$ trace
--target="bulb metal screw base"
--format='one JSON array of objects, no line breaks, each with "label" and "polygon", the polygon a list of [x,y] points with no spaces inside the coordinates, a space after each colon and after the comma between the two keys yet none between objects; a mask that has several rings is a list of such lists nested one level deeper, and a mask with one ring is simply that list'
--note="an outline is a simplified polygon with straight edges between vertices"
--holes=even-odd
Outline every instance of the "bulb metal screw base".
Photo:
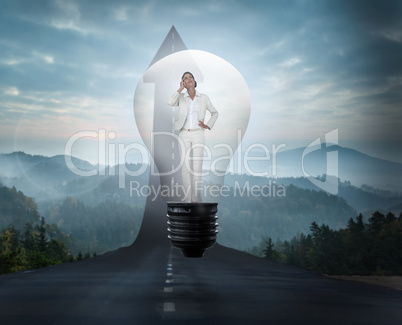
[{"label": "bulb metal screw base", "polygon": [[168,205],[167,215],[168,221],[168,236],[173,246],[181,250],[183,256],[191,258],[199,258],[204,256],[205,251],[213,246],[216,241],[218,230],[215,228],[218,226],[216,213],[218,212],[217,203],[193,203],[169,202]]}]

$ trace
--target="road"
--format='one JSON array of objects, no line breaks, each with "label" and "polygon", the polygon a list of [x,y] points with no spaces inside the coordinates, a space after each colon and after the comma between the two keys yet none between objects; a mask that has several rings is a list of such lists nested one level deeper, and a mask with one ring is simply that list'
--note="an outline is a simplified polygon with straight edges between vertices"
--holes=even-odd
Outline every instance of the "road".
[{"label": "road", "polygon": [[152,246],[134,243],[131,247],[123,248],[107,254],[79,262],[63,264],[32,271],[0,276],[0,319],[2,324],[288,324],[402,324],[402,292],[378,286],[326,278],[318,274],[294,267],[272,262],[216,245],[201,259],[184,258],[179,251],[168,244]]}]

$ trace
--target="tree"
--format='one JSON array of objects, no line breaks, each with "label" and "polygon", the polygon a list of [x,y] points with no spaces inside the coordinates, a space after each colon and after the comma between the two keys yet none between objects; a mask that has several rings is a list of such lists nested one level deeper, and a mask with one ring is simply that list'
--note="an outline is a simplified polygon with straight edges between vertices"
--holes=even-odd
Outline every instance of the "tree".
[{"label": "tree", "polygon": [[384,215],[378,211],[376,211],[376,212],[372,214],[368,221],[369,221],[369,230],[374,234],[378,234],[381,230],[382,226],[386,223],[386,219]]},{"label": "tree", "polygon": [[268,241],[264,241],[266,242],[266,247],[263,252],[264,252],[264,256],[266,259],[273,260],[278,260],[279,256],[278,252],[274,249],[274,245],[272,240],[269,236]]},{"label": "tree", "polygon": [[46,231],[45,224],[45,220],[42,216],[41,219],[41,224],[35,227],[39,234],[37,243],[39,251],[42,252],[46,252],[47,246]]},{"label": "tree", "polygon": [[314,221],[311,225],[311,234],[306,236],[302,234],[293,238],[290,243],[286,241],[282,244],[273,245],[272,240],[265,241],[266,247],[264,251],[265,255],[271,257],[285,255],[287,258],[281,260],[299,266],[328,274],[393,275],[402,275],[402,269],[402,227],[402,220],[391,213],[385,215],[377,211],[371,217],[368,224],[364,223],[361,213],[355,220],[350,219],[346,229],[333,230],[324,224],[320,226]]},{"label": "tree", "polygon": [[70,258],[71,255],[69,250],[65,243],[61,241],[56,239],[52,239],[48,244],[47,253],[48,256],[51,261],[55,264],[68,261],[72,258]]},{"label": "tree", "polygon": [[25,249],[18,243],[18,235],[13,226],[9,228],[0,234],[0,274],[21,271],[25,269],[27,264],[27,260],[26,253]]},{"label": "tree", "polygon": [[349,223],[348,221],[347,229],[354,233],[361,233],[363,232],[365,228],[363,220],[363,215],[360,213],[358,217],[356,218],[357,222],[354,221],[353,218],[350,218]]}]

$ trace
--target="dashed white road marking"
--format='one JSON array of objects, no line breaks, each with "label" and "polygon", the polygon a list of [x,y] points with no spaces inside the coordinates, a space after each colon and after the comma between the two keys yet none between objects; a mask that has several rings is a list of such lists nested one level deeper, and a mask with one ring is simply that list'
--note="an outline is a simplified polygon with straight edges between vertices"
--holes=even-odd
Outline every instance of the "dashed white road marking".
[{"label": "dashed white road marking", "polygon": [[[163,291],[165,293],[173,293],[173,286],[170,284],[174,283],[173,276],[172,254],[171,253],[168,259],[166,270],[166,276],[165,285]],[[165,313],[169,313],[176,312],[176,306],[174,301],[165,301],[163,304],[163,312]]]},{"label": "dashed white road marking", "polygon": [[175,303],[173,302],[164,302],[163,309],[164,312],[175,312]]}]

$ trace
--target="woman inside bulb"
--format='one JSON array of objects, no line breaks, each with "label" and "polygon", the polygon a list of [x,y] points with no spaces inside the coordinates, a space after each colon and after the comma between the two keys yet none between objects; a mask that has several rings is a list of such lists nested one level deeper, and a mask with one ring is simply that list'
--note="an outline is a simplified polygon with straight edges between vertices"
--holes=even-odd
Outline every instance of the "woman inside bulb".
[{"label": "woman inside bulb", "polygon": [[[179,106],[179,111],[174,126],[174,130],[179,131],[179,139],[183,142],[183,147],[179,144],[181,157],[185,159],[181,168],[182,178],[184,189],[184,193],[187,194],[183,201],[196,203],[201,201],[200,192],[201,186],[202,160],[204,153],[205,138],[204,133],[205,129],[211,130],[218,117],[218,113],[212,104],[208,96],[200,93],[196,90],[197,84],[193,75],[191,72],[185,72],[182,77],[179,88],[172,96],[168,102],[169,106]],[[207,123],[204,122],[207,109],[211,115]],[[191,169],[190,160],[191,154],[193,165]],[[182,93],[185,88],[186,92]]]}]

